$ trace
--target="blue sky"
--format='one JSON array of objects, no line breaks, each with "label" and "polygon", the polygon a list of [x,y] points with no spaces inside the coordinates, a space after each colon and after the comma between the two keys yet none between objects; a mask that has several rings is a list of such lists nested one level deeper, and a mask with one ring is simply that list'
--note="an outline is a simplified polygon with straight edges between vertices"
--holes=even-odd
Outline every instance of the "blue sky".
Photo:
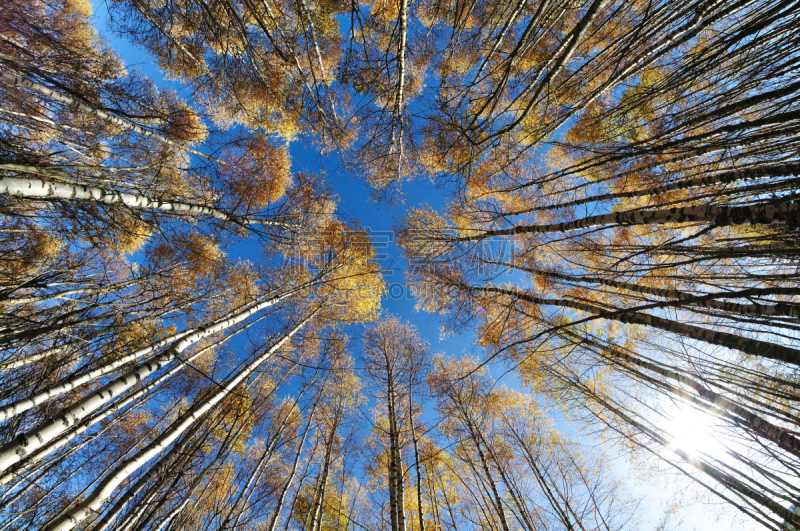
[{"label": "blue sky", "polygon": [[[371,197],[371,189],[356,175],[350,175],[343,170],[335,157],[325,158],[305,148],[301,142],[294,142],[290,147],[293,171],[323,172],[339,199],[338,207],[341,215],[347,219],[359,221],[372,237],[383,266],[388,293],[382,302],[383,314],[393,314],[413,324],[435,352],[457,357],[469,354],[479,355],[472,333],[442,336],[440,317],[416,310],[414,301],[407,289],[404,278],[405,262],[393,236],[392,228],[408,209],[425,205],[441,210],[447,203],[445,192],[426,180],[416,180],[403,183],[402,188],[404,201],[396,204],[374,203]],[[154,64],[144,53],[106,29],[107,15],[105,4],[94,0],[95,22],[101,35],[120,55],[129,69],[139,69],[163,88],[168,88],[185,93],[178,82],[165,80]],[[670,502],[680,496],[684,480],[669,486],[663,481],[644,480],[636,482],[629,477],[627,484],[632,491],[644,495],[643,506],[645,529],[653,529]],[[679,515],[669,520],[668,530],[689,530],[732,529],[731,518],[736,515],[728,509],[701,504],[696,504],[688,508],[683,507]],[[258,244],[245,242],[228,251],[240,258],[256,261],[261,255]],[[557,416],[557,426],[582,444],[595,445],[600,442],[583,434]],[[518,381],[501,367],[492,367],[492,373],[497,377],[506,374],[502,379],[503,385],[518,389]],[[614,469],[621,477],[630,475],[630,468],[624,456],[614,460]],[[348,333],[356,338],[360,332],[357,327],[351,327]],[[718,513],[722,515],[721,520],[717,520]]]}]

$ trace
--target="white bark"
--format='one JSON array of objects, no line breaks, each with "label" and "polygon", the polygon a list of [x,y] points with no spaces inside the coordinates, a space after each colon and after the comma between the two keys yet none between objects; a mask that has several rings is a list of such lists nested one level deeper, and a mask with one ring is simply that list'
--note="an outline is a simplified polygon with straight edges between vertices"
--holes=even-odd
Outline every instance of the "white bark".
[{"label": "white bark", "polygon": [[[319,66],[323,84],[327,87],[330,83],[327,76],[324,65],[316,34],[316,29],[309,9],[306,0],[299,0],[300,3],[304,12],[305,18],[310,30],[311,38]],[[329,102],[331,106],[331,112],[334,120],[338,120],[335,102],[329,91],[327,90]],[[313,77],[313,67],[310,71]],[[264,4],[269,3],[265,1]]]},{"label": "white bark", "polygon": [[152,210],[186,215],[209,216],[219,220],[246,225],[253,224],[283,226],[288,226],[282,223],[273,221],[252,219],[227,213],[219,209],[196,204],[174,201],[166,201],[138,194],[109,190],[95,186],[62,183],[58,182],[16,177],[5,177],[0,180],[0,194],[31,199],[41,198],[98,203],[109,205],[123,205],[133,209]]},{"label": "white bark", "polygon": [[[45,389],[27,398],[12,403],[0,408],[0,419],[7,420],[43,403],[48,400],[66,393],[88,382],[107,374],[129,362],[145,356],[168,344],[175,342],[191,334],[191,330],[174,334],[162,340],[135,351],[112,361],[96,369]],[[0,464],[0,469],[4,468]]]},{"label": "white bark", "polygon": [[298,444],[298,447],[289,476],[282,489],[277,501],[276,507],[269,525],[268,524],[267,531],[275,531],[276,527],[286,495],[295,477],[305,441],[309,432],[319,400],[316,401],[311,411],[302,436]]},{"label": "white bark", "polygon": [[[57,418],[52,418],[40,424],[16,440],[0,447],[0,471],[6,470],[31,452],[39,449],[57,437],[68,428],[77,424],[88,415],[136,384],[140,380],[157,371],[166,363],[176,358],[188,347],[206,337],[235,325],[256,313],[294,294],[297,288],[283,294],[246,307],[243,311],[233,312],[205,327],[200,327],[171,337],[154,344],[160,346],[171,342],[170,347],[153,359],[138,365],[123,375],[113,380],[60,412]],[[28,399],[5,407],[2,411],[6,419],[39,404],[52,397],[57,396],[107,373],[127,362],[154,351],[156,346],[151,345],[112,362],[100,368],[39,393]]]},{"label": "white bark", "polygon": [[55,347],[51,347],[40,351],[34,354],[29,355],[19,359],[0,364],[0,371],[21,367],[35,362],[62,351],[77,344],[78,340]]},{"label": "white bark", "polygon": [[[395,107],[392,120],[391,135],[391,145],[390,149],[394,150],[395,143],[397,144],[398,162],[398,180],[401,176],[403,153],[404,129],[403,117],[405,92],[404,94],[406,63],[408,23],[408,0],[402,0],[399,16],[400,27],[399,32],[400,41],[398,48],[398,77]],[[399,126],[399,140],[395,139],[395,128]]]},{"label": "white bark", "polygon": [[[34,465],[46,456],[62,447],[72,440],[81,435],[97,423],[107,418],[113,413],[133,403],[179,372],[189,363],[203,355],[218,344],[214,344],[199,351],[185,360],[181,360],[176,366],[155,380],[143,386],[137,391],[119,403],[113,405],[108,409],[85,420],[74,429],[56,438],[33,454],[26,457],[26,468]],[[0,477],[0,487],[11,481],[21,471],[7,472]]]},{"label": "white bark", "polygon": [[103,504],[112,494],[117,487],[148,461],[164,450],[175,441],[203,415],[229,395],[277,351],[296,333],[317,314],[318,309],[301,321],[288,333],[265,352],[250,363],[237,374],[225,382],[210,396],[190,409],[168,429],[147,446],[123,462],[104,479],[85,500],[47,527],[48,531],[68,531],[84,520],[99,512]]}]

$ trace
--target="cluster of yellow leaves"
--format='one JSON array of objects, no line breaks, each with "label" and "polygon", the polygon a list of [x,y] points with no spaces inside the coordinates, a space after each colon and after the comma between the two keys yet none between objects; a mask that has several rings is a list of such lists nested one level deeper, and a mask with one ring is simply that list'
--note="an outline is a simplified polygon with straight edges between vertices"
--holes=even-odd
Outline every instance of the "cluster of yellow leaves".
[{"label": "cluster of yellow leaves", "polygon": [[112,343],[108,344],[108,350],[113,358],[121,356],[159,340],[175,333],[176,329],[175,325],[164,326],[161,322],[150,320],[139,320],[123,325],[120,332]]},{"label": "cluster of yellow leaves", "polygon": [[229,264],[225,271],[226,283],[230,286],[231,294],[228,299],[232,307],[242,306],[253,301],[259,295],[260,291],[257,285],[259,279],[254,266],[250,261],[240,261],[235,264]]},{"label": "cluster of yellow leaves", "polygon": [[185,234],[175,234],[170,243],[160,243],[148,249],[148,257],[153,263],[174,264],[184,264],[178,269],[170,276],[174,281],[176,288],[191,289],[199,278],[213,274],[219,263],[224,258],[224,252],[220,249],[219,244],[206,235],[196,232]]},{"label": "cluster of yellow leaves", "polygon": [[190,144],[194,144],[202,142],[208,136],[208,130],[195,110],[183,101],[173,92],[168,91],[161,94],[161,103],[165,108],[168,118],[166,126],[164,131],[167,136],[179,142]]},{"label": "cluster of yellow leaves", "polygon": [[103,232],[100,237],[100,241],[105,248],[124,254],[132,254],[138,251],[143,246],[153,233],[153,229],[150,224],[138,217],[122,212],[114,212],[114,230],[108,230]]},{"label": "cluster of yellow leaves", "polygon": [[216,471],[198,492],[199,499],[195,510],[201,514],[206,513],[214,513],[227,503],[231,492],[235,492],[237,487],[235,483],[236,477],[236,473],[234,464],[230,462],[224,462]]},{"label": "cluster of yellow leaves", "polygon": [[289,151],[286,146],[277,146],[272,143],[268,135],[261,132],[254,132],[245,139],[241,150],[229,151],[224,157],[226,163],[226,184],[237,200],[261,208],[283,197],[291,180]]},{"label": "cluster of yellow leaves", "polygon": [[[243,455],[246,450],[246,442],[255,422],[252,393],[250,389],[246,387],[241,387],[223,402],[223,410],[222,421],[215,430],[215,434],[218,439],[223,440],[231,433],[243,429],[242,433],[234,440],[230,443],[232,451],[237,453]],[[210,446],[203,450],[209,452]]]},{"label": "cluster of yellow leaves", "polygon": [[389,26],[395,23],[398,19],[402,4],[402,0],[373,0],[366,2],[370,9],[370,16],[372,17],[381,24]]},{"label": "cluster of yellow leaves", "polygon": [[[346,492],[341,492],[334,483],[329,483],[326,488],[321,510],[320,521],[321,519],[320,531],[336,531],[347,528],[350,522],[347,514],[351,504],[349,497]],[[312,485],[305,485],[298,495],[295,503],[293,516],[300,525],[307,525],[307,521],[310,522],[312,506],[314,502],[314,489]]]},{"label": "cluster of yellow leaves", "polygon": [[375,253],[373,245],[366,232],[357,227],[352,228],[337,220],[330,220],[322,231],[315,238],[315,252],[311,260],[312,264],[322,270],[331,270],[317,293],[321,298],[330,300],[330,314],[322,318],[344,322],[361,322],[374,320],[378,314],[381,298],[386,289],[379,264],[375,263]]},{"label": "cluster of yellow leaves", "polygon": [[[50,233],[40,230],[33,229],[18,233],[13,243],[7,248],[8,241],[3,243],[3,264],[0,268],[0,281],[12,285],[18,280],[32,274],[51,259],[63,251],[64,245],[62,241]],[[9,227],[13,230],[21,226],[17,223],[11,223]]]}]

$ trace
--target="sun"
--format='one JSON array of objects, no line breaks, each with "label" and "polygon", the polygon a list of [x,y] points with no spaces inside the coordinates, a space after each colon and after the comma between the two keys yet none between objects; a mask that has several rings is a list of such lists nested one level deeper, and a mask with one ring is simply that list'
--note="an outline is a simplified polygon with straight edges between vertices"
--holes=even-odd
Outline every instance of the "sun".
[{"label": "sun", "polygon": [[724,453],[724,448],[715,435],[715,425],[713,417],[703,412],[686,406],[682,406],[676,409],[673,414],[669,417],[663,427],[667,434],[670,446],[683,451],[695,457],[704,454],[720,456]]}]

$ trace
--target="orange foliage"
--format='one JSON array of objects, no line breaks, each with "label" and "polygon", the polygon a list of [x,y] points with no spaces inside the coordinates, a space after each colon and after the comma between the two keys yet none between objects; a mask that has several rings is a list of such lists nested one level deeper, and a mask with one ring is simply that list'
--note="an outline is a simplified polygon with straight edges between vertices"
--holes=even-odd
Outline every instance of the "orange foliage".
[{"label": "orange foliage", "polygon": [[279,199],[284,195],[291,180],[289,152],[287,146],[275,146],[267,135],[261,132],[255,132],[247,137],[242,143],[242,149],[235,152],[229,151],[225,158],[227,164],[225,168],[227,184],[232,194],[241,201],[261,208]]}]

